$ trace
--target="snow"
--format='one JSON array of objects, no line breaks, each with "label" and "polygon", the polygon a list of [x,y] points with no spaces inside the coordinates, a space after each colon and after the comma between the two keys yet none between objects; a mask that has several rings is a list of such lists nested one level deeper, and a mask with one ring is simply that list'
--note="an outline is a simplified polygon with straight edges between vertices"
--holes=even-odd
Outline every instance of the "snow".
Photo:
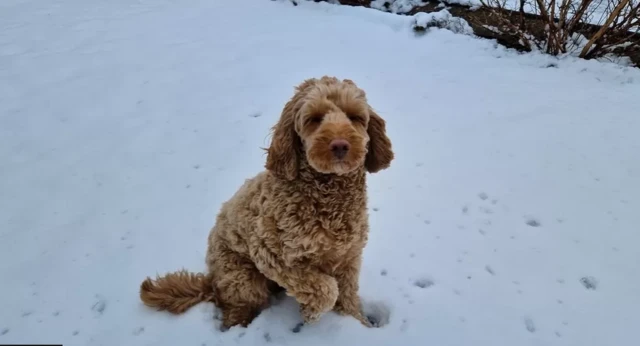
[{"label": "snow", "polygon": [[436,12],[427,13],[421,12],[413,16],[416,18],[416,24],[423,27],[427,27],[429,25],[434,22],[441,21],[447,21],[452,17],[448,10],[444,9]]},{"label": "snow", "polygon": [[392,13],[405,13],[410,11],[415,7],[425,5],[425,2],[418,0],[372,0],[370,4],[371,8],[374,8],[379,10],[388,11]]},{"label": "snow", "polygon": [[[639,205],[640,201],[639,70],[610,63],[516,53],[489,41],[436,28],[418,37],[412,30],[413,18],[364,8],[307,2],[249,0],[232,2],[156,0],[59,0],[55,1],[3,0],[0,4],[0,310],[0,343],[62,343],[66,345],[392,345],[632,345],[640,303]],[[277,301],[248,327],[219,332],[212,304],[201,304],[179,317],[145,308],[138,299],[139,284],[146,276],[184,268],[203,271],[206,239],[219,207],[247,179],[263,169],[269,130],[296,85],[305,78],[326,74],[352,79],[364,89],[374,107],[386,120],[397,158],[389,169],[369,177],[371,235],[364,256],[360,290],[367,312],[376,316],[383,327],[368,330],[351,318],[327,314],[317,324],[292,332],[299,320],[296,302],[288,298]]]},{"label": "snow", "polygon": [[414,28],[418,28],[422,30],[433,27],[445,28],[452,31],[452,32],[464,34],[473,35],[473,30],[466,20],[458,17],[453,17],[449,11],[444,9],[434,12],[429,13],[419,12],[413,16],[415,20]]}]

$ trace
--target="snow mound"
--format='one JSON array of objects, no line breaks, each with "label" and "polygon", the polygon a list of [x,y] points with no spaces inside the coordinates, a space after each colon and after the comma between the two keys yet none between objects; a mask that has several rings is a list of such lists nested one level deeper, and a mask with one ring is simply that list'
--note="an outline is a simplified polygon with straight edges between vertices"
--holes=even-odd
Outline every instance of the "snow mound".
[{"label": "snow mound", "polygon": [[414,30],[420,32],[425,31],[430,28],[435,27],[449,30],[455,33],[459,33],[469,35],[473,35],[473,30],[466,20],[461,18],[452,16],[449,10],[443,9],[437,12],[425,13],[417,13],[414,17]]},{"label": "snow mound", "polygon": [[370,5],[372,8],[393,13],[406,13],[410,11],[414,8],[420,6],[425,5],[424,1],[418,0],[373,0]]}]

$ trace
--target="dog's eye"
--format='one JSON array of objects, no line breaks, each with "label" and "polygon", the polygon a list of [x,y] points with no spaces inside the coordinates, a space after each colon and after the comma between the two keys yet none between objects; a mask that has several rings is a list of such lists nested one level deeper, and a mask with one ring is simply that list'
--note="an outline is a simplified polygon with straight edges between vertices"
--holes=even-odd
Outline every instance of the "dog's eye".
[{"label": "dog's eye", "polygon": [[364,118],[356,114],[348,114],[347,117],[348,117],[350,121],[355,122],[360,122],[360,123],[364,121]]},{"label": "dog's eye", "polygon": [[320,114],[320,113],[318,114],[314,114],[310,116],[307,120],[308,123],[313,124],[317,124],[321,123],[324,117],[324,114]]}]

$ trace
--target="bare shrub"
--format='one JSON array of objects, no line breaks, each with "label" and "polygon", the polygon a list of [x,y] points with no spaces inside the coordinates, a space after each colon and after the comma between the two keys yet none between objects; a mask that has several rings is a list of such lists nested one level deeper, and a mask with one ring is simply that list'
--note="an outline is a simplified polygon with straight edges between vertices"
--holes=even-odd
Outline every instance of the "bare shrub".
[{"label": "bare shrub", "polygon": [[640,46],[640,0],[608,0],[605,12],[609,14],[602,26],[589,40],[580,53],[580,57],[587,58],[591,58],[600,57],[612,52],[618,47],[625,45],[631,45]]},{"label": "bare shrub", "polygon": [[[576,53],[579,57],[587,59],[601,57],[620,49],[627,47],[640,45],[640,0],[480,0],[481,4],[500,25],[500,30],[519,37],[522,45],[528,49],[535,47],[552,55],[559,55],[567,53]],[[537,20],[524,20],[529,14],[537,15]]]}]

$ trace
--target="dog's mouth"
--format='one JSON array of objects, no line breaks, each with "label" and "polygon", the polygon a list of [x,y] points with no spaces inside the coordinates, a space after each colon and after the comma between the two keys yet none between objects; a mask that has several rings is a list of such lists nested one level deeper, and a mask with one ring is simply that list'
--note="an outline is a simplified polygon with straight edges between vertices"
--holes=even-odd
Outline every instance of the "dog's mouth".
[{"label": "dog's mouth", "polygon": [[334,173],[339,175],[343,174],[347,174],[352,172],[356,170],[360,165],[359,163],[349,159],[343,158],[345,159],[334,159],[334,160],[332,164],[332,169]]},{"label": "dog's mouth", "polygon": [[354,172],[359,167],[364,165],[364,160],[366,152],[361,147],[354,139],[344,140],[340,143],[334,143],[337,142],[333,139],[304,143],[304,147],[308,161],[313,169],[321,173],[342,175]]},{"label": "dog's mouth", "polygon": [[347,173],[345,172],[349,171],[350,165],[343,159],[336,159],[336,160],[333,164],[334,169],[338,174],[343,173]]}]

